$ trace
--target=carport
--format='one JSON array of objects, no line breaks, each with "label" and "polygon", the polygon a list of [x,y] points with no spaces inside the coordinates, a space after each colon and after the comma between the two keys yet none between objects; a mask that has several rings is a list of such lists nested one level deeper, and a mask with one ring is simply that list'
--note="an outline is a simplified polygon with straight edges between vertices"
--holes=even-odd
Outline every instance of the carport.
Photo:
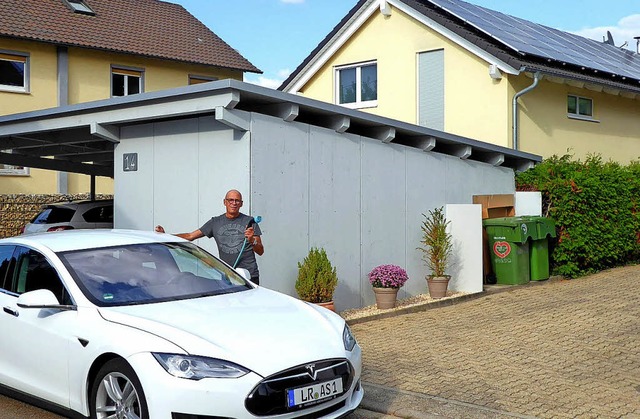
[{"label": "carport", "polygon": [[[244,213],[262,216],[267,253],[258,260],[265,286],[293,295],[298,263],[312,245],[325,247],[341,279],[335,297],[338,310],[371,304],[374,297],[365,275],[377,264],[395,263],[405,267],[414,280],[403,288],[400,297],[424,293],[424,269],[417,251],[421,213],[437,206],[453,204],[471,207],[473,194],[514,193],[513,170],[526,170],[542,159],[538,156],[233,80],[223,80],[205,84],[0,117],[0,150],[1,163],[114,178],[115,224],[118,228],[152,229],[158,223],[172,232],[192,231],[209,218],[222,212],[222,198],[227,189],[238,188],[245,196]],[[453,280],[450,287],[462,289],[477,290],[477,278]],[[199,244],[216,254],[215,245],[206,239]],[[464,266],[459,275],[475,275],[473,266]],[[451,212],[469,218],[464,206]],[[481,232],[480,218],[472,229]],[[481,288],[481,268],[477,274]]]}]

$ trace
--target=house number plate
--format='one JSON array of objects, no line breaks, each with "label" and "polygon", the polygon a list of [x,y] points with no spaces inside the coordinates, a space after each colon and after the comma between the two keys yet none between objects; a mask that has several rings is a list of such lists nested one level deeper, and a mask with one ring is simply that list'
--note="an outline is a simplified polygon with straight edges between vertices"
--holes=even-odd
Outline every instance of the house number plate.
[{"label": "house number plate", "polygon": [[138,169],[138,153],[124,153],[123,156],[123,171],[127,172],[132,171],[137,171]]}]

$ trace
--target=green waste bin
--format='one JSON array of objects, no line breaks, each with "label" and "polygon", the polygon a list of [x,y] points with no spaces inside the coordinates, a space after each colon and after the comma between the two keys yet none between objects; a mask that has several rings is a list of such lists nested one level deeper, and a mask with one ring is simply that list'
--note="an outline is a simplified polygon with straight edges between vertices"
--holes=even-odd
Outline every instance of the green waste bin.
[{"label": "green waste bin", "polygon": [[556,237],[555,224],[553,220],[549,218],[540,216],[524,216],[519,218],[529,221],[535,224],[535,228],[532,233],[530,248],[530,280],[534,281],[545,280],[550,277],[549,267],[548,237]]},{"label": "green waste bin", "polygon": [[492,268],[496,276],[496,282],[499,284],[516,285],[528,283],[530,279],[530,252],[528,240],[532,237],[532,231],[536,229],[536,222],[519,217],[503,217],[483,220],[483,224],[486,230],[490,251]]}]

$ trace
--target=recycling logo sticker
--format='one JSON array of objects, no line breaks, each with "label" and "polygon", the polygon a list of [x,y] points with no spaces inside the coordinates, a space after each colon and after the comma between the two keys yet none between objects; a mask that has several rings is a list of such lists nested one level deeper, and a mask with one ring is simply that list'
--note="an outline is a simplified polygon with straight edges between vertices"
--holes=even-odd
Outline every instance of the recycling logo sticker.
[{"label": "recycling logo sticker", "polygon": [[503,259],[509,255],[511,251],[511,247],[509,243],[505,241],[498,241],[494,243],[493,250],[495,255],[502,259]]}]

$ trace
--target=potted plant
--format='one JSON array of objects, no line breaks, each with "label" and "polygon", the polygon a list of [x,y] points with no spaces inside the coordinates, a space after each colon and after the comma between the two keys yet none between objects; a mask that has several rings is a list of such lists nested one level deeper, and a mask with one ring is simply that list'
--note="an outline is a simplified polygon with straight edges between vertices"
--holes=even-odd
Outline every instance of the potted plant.
[{"label": "potted plant", "polygon": [[396,302],[398,289],[409,279],[404,269],[396,265],[386,264],[377,266],[368,274],[368,278],[373,288],[376,298],[376,302],[378,309],[387,309],[394,308]]},{"label": "potted plant", "polygon": [[423,259],[431,272],[427,277],[429,292],[432,298],[440,298],[445,297],[450,277],[446,272],[452,251],[452,239],[451,234],[447,232],[447,227],[450,222],[444,217],[444,208],[440,207],[429,211],[428,215],[422,214],[424,218],[421,228],[423,233],[421,242],[424,246],[417,248],[423,252]]},{"label": "potted plant", "polygon": [[298,277],[296,281],[295,288],[298,295],[302,300],[321,305],[335,312],[333,301],[333,296],[338,280],[335,267],[332,266],[324,249],[312,247],[307,256],[302,262],[298,262]]}]

